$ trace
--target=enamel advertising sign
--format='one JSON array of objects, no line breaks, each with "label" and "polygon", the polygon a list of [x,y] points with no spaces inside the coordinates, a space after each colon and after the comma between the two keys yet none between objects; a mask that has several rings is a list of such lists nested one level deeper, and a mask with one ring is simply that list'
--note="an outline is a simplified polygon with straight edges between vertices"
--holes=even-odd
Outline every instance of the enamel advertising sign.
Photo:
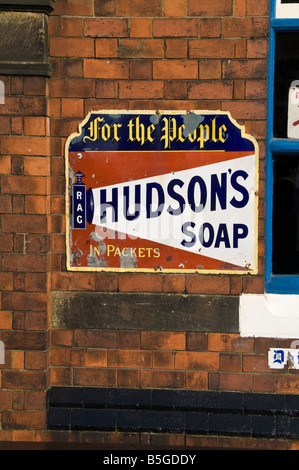
[{"label": "enamel advertising sign", "polygon": [[70,136],[66,144],[66,175],[67,269],[74,270],[144,271],[148,272],[255,273],[257,268],[257,145],[252,137],[244,134],[244,129],[236,124],[228,113],[203,111],[190,112],[150,111],[100,111],[90,113],[79,127],[79,132]]}]

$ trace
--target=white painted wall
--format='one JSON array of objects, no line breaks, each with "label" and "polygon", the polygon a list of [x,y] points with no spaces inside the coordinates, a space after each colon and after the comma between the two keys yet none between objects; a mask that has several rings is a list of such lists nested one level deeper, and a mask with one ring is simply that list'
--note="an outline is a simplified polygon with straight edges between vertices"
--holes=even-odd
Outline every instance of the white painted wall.
[{"label": "white painted wall", "polygon": [[299,295],[290,295],[268,294],[244,294],[240,296],[239,314],[240,330],[241,337],[258,337],[299,339]]}]

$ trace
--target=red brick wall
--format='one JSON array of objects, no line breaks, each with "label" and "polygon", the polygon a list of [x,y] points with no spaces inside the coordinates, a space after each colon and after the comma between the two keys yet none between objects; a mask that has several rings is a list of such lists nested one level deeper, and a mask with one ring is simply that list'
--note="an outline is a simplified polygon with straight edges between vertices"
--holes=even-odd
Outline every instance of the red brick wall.
[{"label": "red brick wall", "polygon": [[49,361],[48,351],[49,345],[49,305],[50,274],[49,269],[51,261],[49,232],[55,215],[50,215],[51,183],[50,156],[52,149],[49,133],[49,123],[47,103],[48,91],[48,79],[42,77],[0,76],[5,85],[5,104],[1,104],[1,134],[0,179],[1,183],[0,204],[1,219],[0,252],[1,267],[0,272],[1,294],[0,307],[1,305],[0,319],[1,339],[5,346],[5,364],[1,366],[1,380],[0,399],[1,421],[0,440],[35,440],[35,430],[45,428],[45,392],[48,385],[47,372]]},{"label": "red brick wall", "polygon": [[[174,388],[204,390],[249,391],[278,393],[295,392],[298,386],[297,375],[271,372],[267,366],[267,349],[276,345],[284,346],[284,342],[271,339],[240,338],[238,334],[191,332],[111,331],[50,329],[50,291],[153,292],[199,294],[238,295],[242,293],[261,293],[264,289],[264,195],[269,2],[265,0],[216,0],[212,2],[195,0],[56,0],[56,8],[49,18],[50,56],[53,67],[53,78],[2,76],[6,89],[5,105],[0,105],[1,144],[0,167],[0,281],[1,285],[0,318],[1,337],[6,347],[5,365],[0,365],[1,388],[0,393],[0,440],[55,440],[45,429],[45,393],[50,385],[81,385],[144,388]],[[101,109],[192,109],[209,109],[227,111],[258,140],[260,156],[259,245],[259,274],[255,276],[178,275],[111,273],[69,273],[65,267],[65,205],[64,146],[68,136],[73,133],[89,111]]]}]

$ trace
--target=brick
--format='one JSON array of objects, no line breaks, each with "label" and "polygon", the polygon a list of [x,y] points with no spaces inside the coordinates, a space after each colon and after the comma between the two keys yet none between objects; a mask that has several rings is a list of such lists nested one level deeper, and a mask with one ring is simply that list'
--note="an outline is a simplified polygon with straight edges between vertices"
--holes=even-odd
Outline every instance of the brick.
[{"label": "brick", "polygon": [[228,16],[232,15],[233,11],[233,0],[215,0],[212,2],[208,2],[205,0],[188,0],[188,15],[193,16],[199,16],[201,17],[206,16],[211,17],[224,16]]},{"label": "brick", "polygon": [[234,49],[235,45],[233,40],[227,39],[195,39],[189,41],[189,55],[190,59],[195,58],[211,58],[215,59],[218,58],[229,58],[234,57]]},{"label": "brick", "polygon": [[119,349],[140,349],[140,332],[138,331],[120,331],[119,334]]},{"label": "brick", "polygon": [[185,372],[180,371],[164,370],[140,370],[140,377],[141,387],[146,388],[160,388],[181,389],[185,388]]},{"label": "brick", "polygon": [[119,99],[145,99],[149,98],[152,99],[156,99],[163,98],[164,94],[164,82],[156,80],[157,81],[143,81],[138,80],[134,81],[121,81],[119,85]]},{"label": "brick", "polygon": [[250,279],[246,279],[246,277],[243,281],[243,292],[246,293],[250,294],[251,293],[259,294],[263,293],[264,289],[264,281],[263,277],[256,277],[258,278]]},{"label": "brick", "polygon": [[165,99],[174,99],[183,100],[187,99],[187,81],[180,80],[180,81],[175,80],[171,80],[169,81],[165,81]]},{"label": "brick", "polygon": [[229,111],[235,119],[247,119],[251,120],[255,119],[260,120],[266,119],[267,110],[266,107],[266,102],[259,101],[252,101],[249,100],[245,101],[227,101],[223,103],[222,111]]},{"label": "brick", "polygon": [[60,348],[52,348],[51,353],[51,365],[54,366],[70,366],[71,364],[71,351],[70,349]]},{"label": "brick", "polygon": [[148,18],[131,18],[130,21],[130,37],[133,38],[141,38],[145,37],[150,38],[152,37],[152,19]]},{"label": "brick", "polygon": [[152,79],[152,61],[148,60],[140,60],[142,61],[136,60],[138,61],[131,61],[130,64],[130,79]]},{"label": "brick", "polygon": [[0,116],[0,123],[1,135],[8,134],[10,134],[10,120],[9,116]]},{"label": "brick", "polygon": [[95,84],[94,80],[81,79],[69,79],[65,80],[61,79],[56,80],[52,80],[51,85],[51,97],[76,98],[91,98],[95,96]]},{"label": "brick", "polygon": [[185,290],[185,277],[180,275],[174,275],[168,274],[170,275],[163,276],[162,282],[162,286],[163,292],[184,292]]},{"label": "brick", "polygon": [[2,214],[7,213],[11,213],[12,209],[12,203],[11,196],[5,195],[0,195],[0,210]]},{"label": "brick", "polygon": [[79,290],[94,291],[95,287],[95,274],[93,273],[72,273],[70,286],[71,290],[75,291]]},{"label": "brick", "polygon": [[2,176],[2,190],[9,194],[31,194],[42,195],[46,193],[46,178],[38,176],[34,177],[35,176]]},{"label": "brick", "polygon": [[3,311],[3,309],[0,313],[0,330],[5,329],[5,330],[13,328],[12,327],[12,312],[10,311]]},{"label": "brick", "polygon": [[0,253],[11,252],[13,247],[13,239],[12,235],[8,234],[0,234]]},{"label": "brick", "polygon": [[7,155],[0,155],[0,174],[7,174],[11,173],[11,156]]},{"label": "brick", "polygon": [[50,371],[50,383],[54,386],[64,386],[71,385],[72,383],[72,372],[70,368],[71,367],[60,367],[58,368],[51,368]]},{"label": "brick", "polygon": [[96,98],[115,98],[115,100],[118,96],[118,81],[110,80],[101,80],[96,82]]},{"label": "brick", "polygon": [[220,38],[222,33],[222,23],[221,18],[201,18],[200,21],[200,37],[203,38]]},{"label": "brick", "polygon": [[64,117],[83,117],[83,99],[76,99],[69,98],[65,99],[61,99],[61,116]]},{"label": "brick", "polygon": [[236,391],[244,392],[248,391],[252,391],[253,387],[253,374],[246,374],[235,372],[229,372],[219,373],[211,372],[210,374],[209,387],[215,390]]},{"label": "brick", "polygon": [[153,368],[160,369],[174,369],[174,352],[160,351],[154,351],[153,356]]},{"label": "brick", "polygon": [[163,40],[159,39],[124,39],[119,41],[119,57],[123,59],[126,58],[141,58],[145,59],[152,58],[164,58]]},{"label": "brick", "polygon": [[195,390],[207,390],[209,385],[208,378],[208,372],[188,371],[186,371],[186,389]]},{"label": "brick", "polygon": [[172,0],[164,0],[164,15],[167,16],[174,17],[179,16],[177,17],[182,17],[186,16],[186,0],[176,0],[176,3]]},{"label": "brick", "polygon": [[188,293],[194,293],[217,294],[229,294],[230,288],[230,280],[228,276],[223,276],[219,277],[215,275],[207,276],[203,278],[202,276],[195,276],[191,275],[186,278],[186,289]]},{"label": "brick", "polygon": [[188,95],[189,99],[216,99],[220,97],[224,100],[233,98],[233,83],[226,81],[217,82],[207,81],[206,82],[202,81],[189,82],[188,91]]},{"label": "brick", "polygon": [[24,157],[24,175],[39,176],[49,176],[50,174],[50,161],[48,158],[44,157]]},{"label": "brick", "polygon": [[[61,69],[61,76],[67,78],[82,78],[83,76],[83,59],[69,58],[65,58],[67,59],[62,60]],[[50,102],[51,103],[52,99]]]},{"label": "brick", "polygon": [[101,0],[95,0],[94,3],[95,12],[95,16],[101,16],[99,17],[106,16],[116,16],[116,4],[115,0],[107,0],[104,2]]},{"label": "brick", "polygon": [[253,37],[255,38],[264,37],[268,37],[268,18],[249,18],[223,18],[223,38],[249,38]]},{"label": "brick", "polygon": [[248,40],[247,41],[247,58],[267,58],[268,56],[268,40],[262,39],[250,39]]},{"label": "brick", "polygon": [[158,60],[154,61],[153,66],[153,79],[198,79],[198,62],[194,60],[184,60],[174,59],[172,60],[164,61]]},{"label": "brick", "polygon": [[1,105],[1,114],[20,115],[46,115],[46,101],[44,97],[36,96],[9,96],[5,98],[5,104]]},{"label": "brick", "polygon": [[50,208],[51,214],[62,214],[64,213],[65,205],[65,200],[64,196],[52,196],[50,200]]},{"label": "brick", "polygon": [[[63,137],[67,137],[78,130],[78,126],[80,122],[80,120],[79,119],[69,118],[65,118],[61,119],[58,119],[52,120],[51,130],[51,134],[52,136]],[[53,188],[52,191],[53,193]]]},{"label": "brick", "polygon": [[20,310],[43,311],[47,311],[47,298],[46,294],[42,293],[31,293],[13,292],[15,293],[4,292],[2,295],[2,299],[3,307],[7,310]]},{"label": "brick", "polygon": [[12,268],[14,271],[21,272],[27,271],[30,272],[45,272],[46,270],[47,259],[44,255],[30,254],[25,255],[21,254],[3,254],[2,267],[3,271],[12,271]]},{"label": "brick", "polygon": [[109,331],[101,330],[100,332],[91,330],[81,331],[76,330],[74,334],[74,345],[78,347],[102,348],[118,348],[118,333],[114,331]]},{"label": "brick", "polygon": [[48,96],[49,84],[49,80],[47,77],[37,76],[33,76],[27,75],[29,76],[24,76],[23,81],[24,79],[24,90],[23,88],[24,95],[41,95],[40,99],[46,103],[46,96]]},{"label": "brick", "polygon": [[157,349],[178,350],[184,350],[186,342],[185,333],[177,333],[157,332],[159,331],[151,332],[147,332],[143,331],[145,332],[141,332],[141,345],[142,349],[153,349],[153,350]]},{"label": "brick", "polygon": [[245,91],[245,95],[246,99],[252,100],[256,99],[256,100],[260,99],[264,100],[267,99],[267,93],[268,89],[267,82],[266,80],[248,80],[245,85],[246,87]]},{"label": "brick", "polygon": [[47,359],[46,352],[42,351],[26,351],[25,354],[25,361],[24,365],[27,370],[45,370],[47,366]]},{"label": "brick", "polygon": [[186,350],[193,350],[202,351],[207,350],[208,339],[208,335],[206,333],[194,332],[188,332],[186,336]]},{"label": "brick", "polygon": [[119,367],[140,368],[148,368],[152,366],[152,354],[150,351],[124,350],[108,350],[108,357],[107,359],[108,363],[108,367]]},{"label": "brick", "polygon": [[48,138],[42,137],[25,137],[19,136],[13,137],[3,136],[1,140],[1,150],[3,154],[28,155],[50,155],[50,143]]},{"label": "brick", "polygon": [[109,61],[97,59],[98,60],[86,59],[84,61],[84,75],[86,78],[121,79],[129,79],[129,66],[127,62],[119,60],[120,61],[113,60]]},{"label": "brick", "polygon": [[42,233],[46,232],[47,227],[46,223],[46,219],[41,215],[21,215],[23,214],[16,215],[12,215],[3,215],[2,220],[2,231],[4,232],[11,233],[15,232],[17,233],[21,231],[21,233]]},{"label": "brick", "polygon": [[222,371],[241,372],[242,370],[242,359],[241,355],[237,354],[220,354],[220,370]]},{"label": "brick", "polygon": [[14,234],[13,241],[13,250],[11,250],[15,253],[24,253],[25,247],[25,235],[23,234]]},{"label": "brick", "polygon": [[93,16],[93,0],[60,0],[59,5],[55,5],[55,15],[62,15],[83,16]]},{"label": "brick", "polygon": [[14,135],[21,135],[23,132],[23,118],[20,116],[16,117],[11,117],[11,133]]},{"label": "brick", "polygon": [[[45,411],[5,411],[2,415],[3,429],[11,428],[29,430],[43,429],[45,425]],[[26,431],[26,435],[28,439],[28,434],[33,435]],[[24,440],[24,434],[22,434],[23,438]]]},{"label": "brick", "polygon": [[167,18],[162,19],[153,19],[153,37],[180,37],[182,38],[187,37],[198,37],[198,19],[182,18],[173,19]]},{"label": "brick", "polygon": [[25,276],[25,289],[26,291],[37,292],[47,292],[47,286],[48,282],[46,274],[38,273],[26,273]]},{"label": "brick", "polygon": [[54,57],[94,57],[94,43],[93,39],[79,38],[51,38],[50,41],[50,55]]},{"label": "brick", "polygon": [[208,349],[214,351],[240,352],[253,352],[254,342],[252,338],[240,338],[239,335],[230,334],[226,334],[208,333]]},{"label": "brick", "polygon": [[[12,76],[10,79],[10,90],[12,95],[19,95],[23,93],[23,77],[21,76]],[[6,89],[8,89],[7,87]]]},{"label": "brick", "polygon": [[85,363],[86,367],[107,367],[107,351],[103,350],[93,350],[89,349],[86,353]]},{"label": "brick", "polygon": [[264,373],[254,374],[254,391],[258,393],[276,393],[276,379],[275,375],[271,375],[268,373],[262,374]]},{"label": "brick", "polygon": [[262,2],[258,0],[248,0],[247,3],[247,15],[250,16],[265,16],[269,15],[269,12],[270,6],[269,2]]},{"label": "brick", "polygon": [[[84,36],[96,38],[101,37],[105,37],[109,38],[113,37],[115,38],[128,37],[128,20],[124,18],[108,18],[94,18],[90,19],[85,19],[84,24]],[[127,16],[125,15],[119,15],[122,16]]]},{"label": "brick", "polygon": [[160,292],[161,290],[162,280],[161,276],[157,275],[147,274],[141,274],[131,275],[133,274],[119,273],[119,291],[124,292],[134,291],[137,292]]},{"label": "brick", "polygon": [[268,363],[268,359],[267,355],[243,355],[243,371],[246,372],[261,372],[265,373],[269,372]]},{"label": "brick", "polygon": [[242,17],[246,16],[246,1],[244,0],[235,0],[234,11],[234,16],[239,17],[237,16],[242,16]]},{"label": "brick", "polygon": [[117,371],[117,387],[134,388],[140,388],[139,370],[135,369],[120,369],[118,370]]},{"label": "brick", "polygon": [[[61,36],[78,37],[82,36],[83,29],[82,26],[82,20],[81,18],[71,17],[62,17],[61,20]],[[54,34],[57,35],[59,34]]]},{"label": "brick", "polygon": [[110,110],[110,109],[114,110],[119,109],[117,110],[129,109],[129,101],[125,100],[119,100],[106,99],[102,98],[104,99],[90,100],[86,100],[84,104],[84,110],[85,110],[84,114],[86,115],[90,112],[96,110],[94,109]]},{"label": "brick", "polygon": [[188,54],[188,40],[184,39],[166,39],[166,44],[165,57],[169,59],[183,58],[187,58]]},{"label": "brick", "polygon": [[24,119],[24,134],[26,135],[39,136],[44,136],[49,135],[49,119],[45,117],[39,116],[38,117],[32,116],[25,116]]},{"label": "brick", "polygon": [[105,38],[101,39],[97,39],[95,40],[95,44],[96,50],[95,57],[100,58],[117,58],[118,56],[118,44],[117,39],[110,39]]},{"label": "brick", "polygon": [[[116,370],[112,369],[108,369],[90,368],[91,369],[83,368],[74,368],[73,375],[74,376],[73,381],[73,385],[84,386],[82,385],[89,386],[112,387],[116,387]],[[65,385],[64,381],[62,385]]]},{"label": "brick", "polygon": [[159,0],[152,0],[150,3],[146,0],[118,0],[118,15],[128,17],[147,17],[145,16],[153,17],[162,16],[162,2]]},{"label": "brick", "polygon": [[219,370],[219,354],[215,353],[191,351],[177,351],[175,358],[175,369],[191,370],[189,369],[198,370]]},{"label": "brick", "polygon": [[2,388],[11,388],[17,390],[21,389],[34,390],[41,390],[45,389],[46,384],[45,383],[45,372],[19,371],[10,371],[2,371]]},{"label": "brick", "polygon": [[52,328],[51,333],[51,345],[54,346],[72,346],[73,332],[69,330],[62,330],[64,329],[54,330]]},{"label": "brick", "polygon": [[8,291],[13,290],[13,277],[12,273],[6,273],[0,272],[0,281],[1,291]]},{"label": "brick", "polygon": [[53,16],[53,15],[49,17],[48,22],[48,32],[49,36],[53,37],[54,36],[59,36],[60,34],[60,18],[57,16]]},{"label": "brick", "polygon": [[26,250],[27,253],[44,253],[48,252],[49,248],[49,238],[47,235],[30,233],[25,236]]}]

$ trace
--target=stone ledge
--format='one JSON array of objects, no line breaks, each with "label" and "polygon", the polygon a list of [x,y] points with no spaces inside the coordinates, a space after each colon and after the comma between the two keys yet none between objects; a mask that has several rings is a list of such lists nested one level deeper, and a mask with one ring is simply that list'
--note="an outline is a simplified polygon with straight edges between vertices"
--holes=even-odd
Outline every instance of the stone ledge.
[{"label": "stone ledge", "polygon": [[0,74],[5,75],[33,75],[50,77],[52,73],[52,68],[49,62],[48,27],[48,15],[54,8],[55,2],[50,0],[35,0],[31,1],[19,0],[13,2],[0,0],[0,28],[1,32],[0,45]]},{"label": "stone ledge", "polygon": [[43,12],[49,14],[55,9],[55,0],[0,0],[0,10],[11,11],[24,11],[39,12]]},{"label": "stone ledge", "polygon": [[215,295],[194,295],[151,293],[127,293],[73,292],[57,291],[51,293],[51,316],[52,328],[66,328],[71,329],[78,328],[95,329],[157,331],[189,331],[231,333],[239,333],[239,297]]}]

